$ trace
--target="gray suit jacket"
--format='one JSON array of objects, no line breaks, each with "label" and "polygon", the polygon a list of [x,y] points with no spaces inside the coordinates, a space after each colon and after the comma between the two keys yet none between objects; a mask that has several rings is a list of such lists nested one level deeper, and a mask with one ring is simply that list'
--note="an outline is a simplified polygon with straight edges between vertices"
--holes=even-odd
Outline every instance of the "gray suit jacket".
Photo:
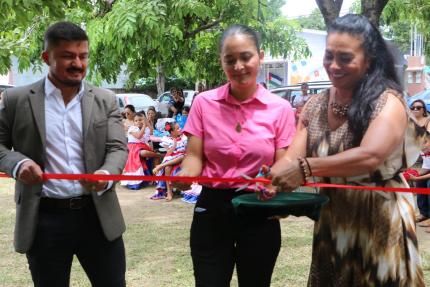
[{"label": "gray suit jacket", "polygon": [[[30,85],[11,89],[4,92],[0,106],[0,170],[12,176],[13,169],[20,160],[30,158],[44,169],[46,136],[45,129],[45,106],[44,79]],[[85,94],[82,98],[83,138],[84,161],[86,173],[92,173],[99,169],[106,170],[112,174],[121,174],[127,158],[127,147],[120,116],[114,94],[110,91],[84,83]],[[17,180],[15,186],[16,218],[14,244],[16,252],[25,253],[31,248],[36,230],[38,214],[42,185],[27,185]],[[125,225],[115,190],[112,188],[99,197],[94,191],[92,195],[102,229],[107,239],[111,241],[119,237],[125,230]]]}]

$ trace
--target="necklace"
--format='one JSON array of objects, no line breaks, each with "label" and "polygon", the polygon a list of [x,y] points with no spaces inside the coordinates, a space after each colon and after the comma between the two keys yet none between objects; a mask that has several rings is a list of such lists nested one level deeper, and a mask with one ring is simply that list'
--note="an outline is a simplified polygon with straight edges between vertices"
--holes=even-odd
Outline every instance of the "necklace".
[{"label": "necklace", "polygon": [[349,106],[348,104],[342,104],[336,103],[336,92],[330,105],[333,113],[335,116],[342,117],[346,117],[348,112]]},{"label": "necklace", "polygon": [[242,129],[242,127],[239,122],[238,122],[235,128],[236,132],[240,133]]}]

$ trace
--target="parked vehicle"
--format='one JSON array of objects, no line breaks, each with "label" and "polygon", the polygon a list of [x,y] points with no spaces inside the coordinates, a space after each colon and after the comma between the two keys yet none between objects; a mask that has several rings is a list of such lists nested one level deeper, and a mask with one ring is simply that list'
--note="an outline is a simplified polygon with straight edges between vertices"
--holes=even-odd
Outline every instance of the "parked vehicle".
[{"label": "parked vehicle", "polygon": [[158,103],[148,95],[144,94],[131,93],[129,94],[116,94],[117,101],[120,112],[123,112],[125,106],[130,104],[134,106],[137,113],[138,112],[143,110],[145,114],[150,106],[154,106],[157,112],[158,110]]},{"label": "parked vehicle", "polygon": [[[270,92],[275,94],[281,97],[290,102],[293,107],[294,99],[302,94],[301,87],[302,82],[297,84],[295,84],[277,88],[271,89]],[[314,82],[307,82],[309,88],[308,89],[308,94],[317,94],[332,86],[331,82],[329,81],[316,81]]]},{"label": "parked vehicle", "polygon": [[[162,116],[167,116],[170,103],[172,99],[172,97],[170,93],[170,91],[167,91],[162,93],[157,96],[158,107],[158,111],[160,112]],[[191,106],[192,101],[195,93],[195,91],[191,90],[183,90],[184,98],[185,96],[185,101],[184,106]]]},{"label": "parked vehicle", "polygon": [[4,84],[0,84],[0,93],[2,93],[5,89],[15,87],[12,85]]},{"label": "parked vehicle", "polygon": [[[194,90],[183,90],[183,92],[185,99],[185,106],[191,106],[191,105],[195,92]],[[170,90],[165,92],[157,96],[157,101],[161,103],[165,103],[167,104],[170,102],[171,98]]]}]

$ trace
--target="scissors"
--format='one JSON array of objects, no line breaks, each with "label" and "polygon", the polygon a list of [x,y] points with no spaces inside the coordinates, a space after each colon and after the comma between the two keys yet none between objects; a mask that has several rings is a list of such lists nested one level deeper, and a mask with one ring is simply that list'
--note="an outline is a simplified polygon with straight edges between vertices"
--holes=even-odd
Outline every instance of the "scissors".
[{"label": "scissors", "polygon": [[[276,195],[276,193],[272,192],[270,192],[268,188],[262,184],[257,182],[256,182],[254,187],[254,191],[259,193],[258,195],[260,200],[266,200],[270,199]],[[254,178],[265,177],[267,177],[270,173],[270,167],[268,166],[262,166],[259,170],[258,175]],[[247,183],[243,185],[236,189],[236,192],[244,190],[248,188],[251,184],[252,183]],[[252,180],[253,178],[245,174],[241,174],[241,177],[248,180]]]}]

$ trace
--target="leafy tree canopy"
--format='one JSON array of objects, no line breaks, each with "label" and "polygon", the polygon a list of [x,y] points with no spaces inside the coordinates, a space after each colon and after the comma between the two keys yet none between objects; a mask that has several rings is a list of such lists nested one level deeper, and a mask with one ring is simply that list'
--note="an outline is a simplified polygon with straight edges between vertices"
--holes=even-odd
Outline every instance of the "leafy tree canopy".
[{"label": "leafy tree canopy", "polygon": [[[418,32],[422,34],[425,39],[429,39],[430,35],[430,0],[410,0],[408,1],[392,0],[389,1],[382,14],[382,20],[386,27],[384,35],[392,39],[399,47],[402,51],[407,52],[409,49],[411,41],[411,28],[416,26]],[[428,44],[424,41],[425,49],[424,49],[426,57],[430,58],[430,52],[428,48]]]},{"label": "leafy tree canopy", "polygon": [[319,9],[314,9],[311,13],[311,14],[306,16],[302,16],[296,19],[296,20],[303,29],[305,29],[326,30],[326,26],[324,20],[324,19]]},{"label": "leafy tree canopy", "polygon": [[210,83],[219,83],[224,80],[220,69],[217,43],[222,30],[229,25],[235,23],[247,24],[257,29],[262,35],[263,48],[270,51],[273,56],[296,57],[308,56],[309,51],[303,39],[296,37],[299,26],[281,17],[279,8],[284,4],[283,0],[105,0],[73,1],[39,0],[0,0],[0,11],[6,11],[0,38],[0,73],[5,73],[10,65],[10,57],[14,54],[19,60],[20,70],[27,68],[38,60],[42,47],[43,32],[50,24],[61,19],[66,19],[85,26],[90,38],[90,77],[94,80],[106,79],[111,82],[115,81],[122,68],[126,67],[132,87],[135,81],[143,77],[156,77],[156,68],[161,66],[167,76],[178,74],[195,79],[205,79]]}]

